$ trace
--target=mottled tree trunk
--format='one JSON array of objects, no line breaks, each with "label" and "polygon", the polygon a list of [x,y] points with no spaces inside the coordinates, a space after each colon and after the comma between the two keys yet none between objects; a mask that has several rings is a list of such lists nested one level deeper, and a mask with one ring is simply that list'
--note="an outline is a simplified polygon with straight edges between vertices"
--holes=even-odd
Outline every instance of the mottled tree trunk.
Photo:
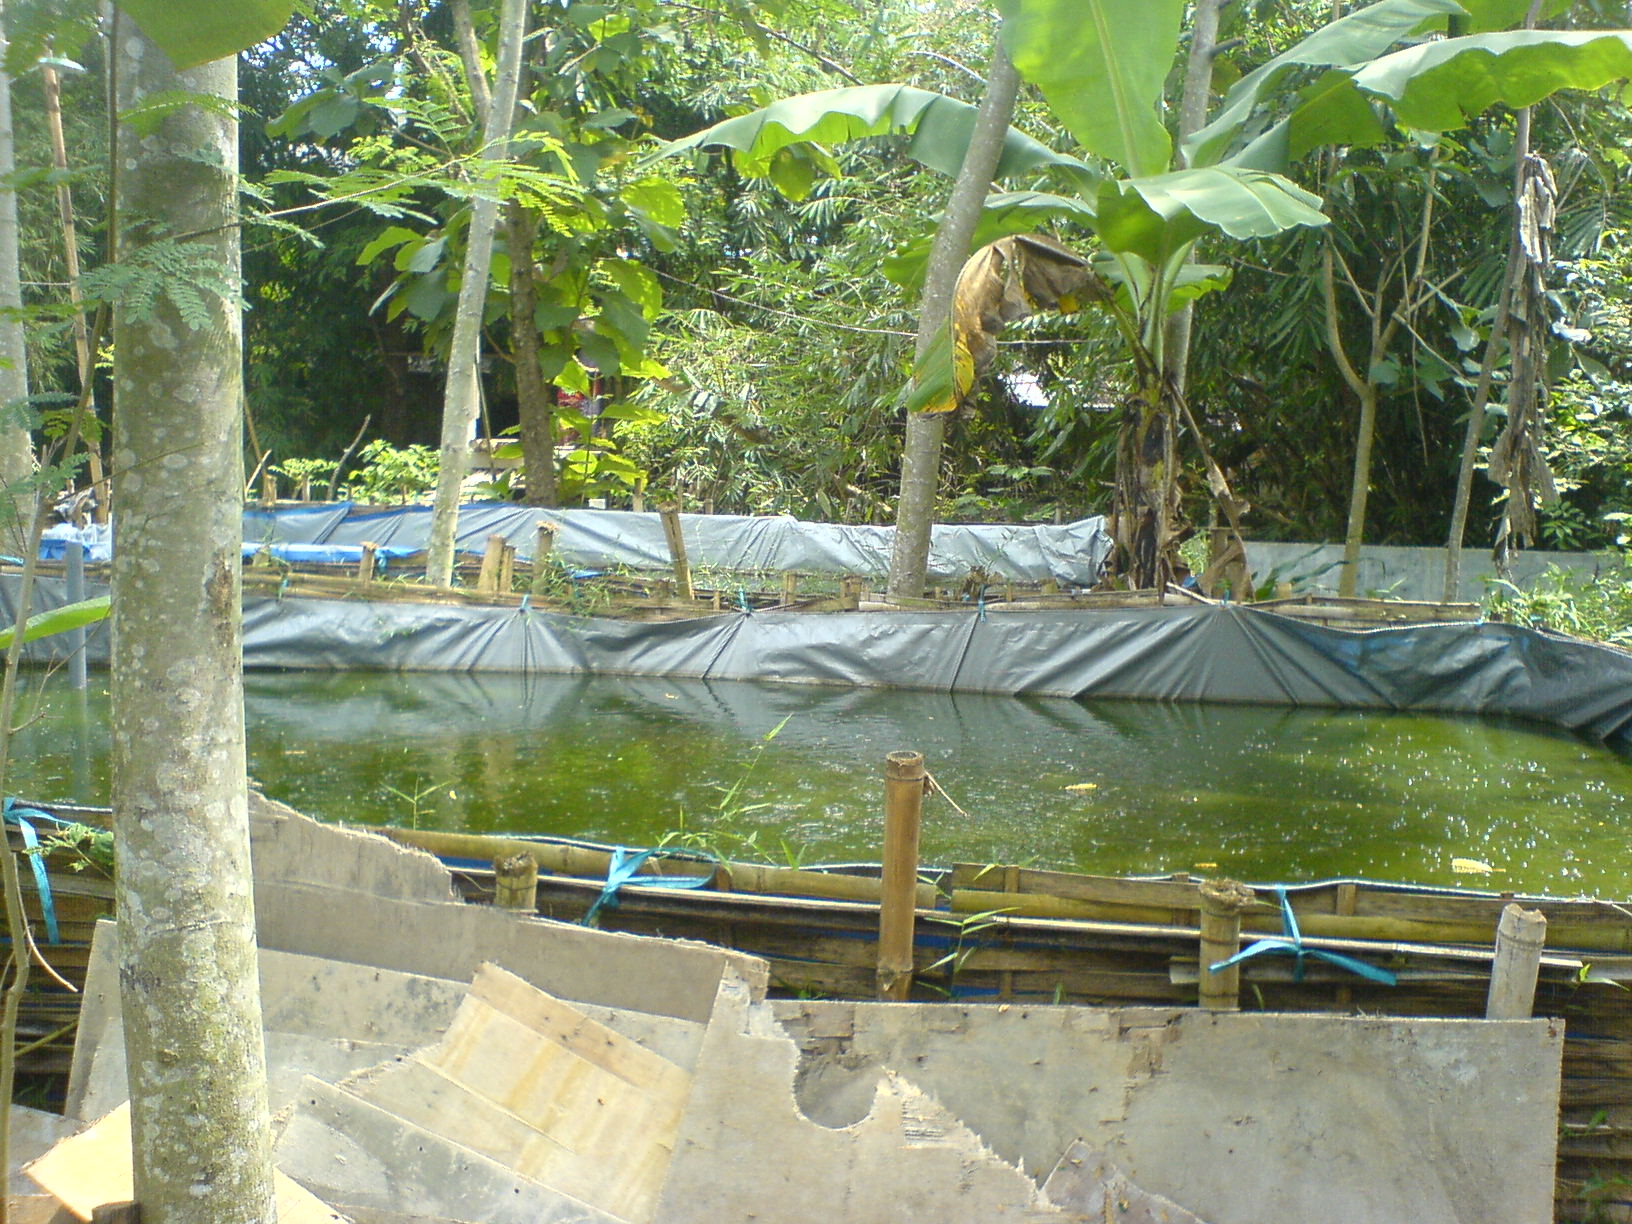
[{"label": "mottled tree trunk", "polygon": [[554,417],[550,389],[542,377],[538,328],[535,319],[537,308],[537,271],[531,254],[540,219],[514,200],[506,203],[506,241],[510,256],[510,321],[517,394],[520,438],[526,481],[525,503],[540,506],[555,506],[557,499]]},{"label": "mottled tree trunk", "polygon": [[[452,582],[459,503],[464,479],[469,470],[470,442],[479,407],[479,366],[480,332],[499,205],[490,185],[472,204],[463,272],[451,341],[443,405],[439,473],[427,550],[426,578],[431,584],[445,586]],[[484,127],[483,156],[496,159],[505,157],[516,105],[527,11],[525,0],[504,0],[501,15],[499,50],[495,84]]]},{"label": "mottled tree trunk", "polygon": [[[921,303],[915,360],[921,364],[934,338],[949,325],[953,289],[965,261],[1007,136],[1020,80],[999,38],[995,42],[984,95],[978,109],[968,149],[931,247]],[[941,450],[945,426],[944,413],[909,413],[904,444],[901,480],[888,589],[890,596],[915,598],[923,594],[934,520]]]},{"label": "mottled tree trunk", "polygon": [[[29,394],[20,284],[17,196],[11,185],[16,170],[9,76],[0,68],[0,551],[20,555],[32,494],[29,485],[34,468],[24,402]],[[4,9],[0,3],[0,59],[5,54]]]},{"label": "mottled tree trunk", "polygon": [[[141,314],[117,311],[113,449],[120,482],[113,571],[112,742],[121,994],[132,1105],[136,1193],[146,1224],[273,1224],[275,1218],[247,823],[240,636],[241,448],[241,324],[235,305],[215,300],[207,324],[191,328],[166,297]],[[219,109],[182,105],[168,112],[155,130],[120,130],[122,250],[168,235],[181,234],[237,283],[237,124]],[[195,93],[236,100],[236,60],[226,59],[178,74],[163,53],[126,20],[117,45],[120,111],[135,109],[150,97]]]}]

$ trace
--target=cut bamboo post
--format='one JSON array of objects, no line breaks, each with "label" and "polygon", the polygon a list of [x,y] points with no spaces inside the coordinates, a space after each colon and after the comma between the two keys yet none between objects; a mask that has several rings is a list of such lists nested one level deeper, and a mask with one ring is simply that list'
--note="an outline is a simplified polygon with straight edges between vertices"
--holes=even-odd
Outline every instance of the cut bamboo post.
[{"label": "cut bamboo post", "polygon": [[311,502],[311,479],[310,475],[303,475],[299,483],[297,497],[300,502],[307,503]]},{"label": "cut bamboo post", "polygon": [[553,551],[558,531],[557,525],[546,520],[539,520],[536,527],[536,534],[530,590],[533,598],[542,598],[547,590],[550,573],[550,557]]},{"label": "cut bamboo post", "polygon": [[1494,957],[1486,1010],[1486,1019],[1523,1019],[1532,1016],[1541,955],[1545,943],[1547,918],[1540,910],[1527,910],[1515,903],[1504,907],[1497,926]]},{"label": "cut bamboo post", "polygon": [[502,535],[495,534],[488,537],[478,577],[477,590],[483,593],[493,593],[498,590],[503,554],[506,542]]},{"label": "cut bamboo post", "polygon": [[276,475],[270,471],[263,471],[261,478],[261,502],[268,507],[275,505],[278,495]]},{"label": "cut bamboo post", "polygon": [[844,609],[853,611],[859,609],[863,585],[862,576],[853,574],[841,575],[840,596]]},{"label": "cut bamboo post", "polygon": [[914,751],[892,751],[885,760],[884,837],[877,978],[878,997],[882,1000],[905,1001],[909,996],[914,968],[914,928],[922,802],[927,778],[922,754]]},{"label": "cut bamboo post", "polygon": [[781,604],[790,605],[794,603],[797,597],[798,575],[793,571],[784,571],[781,576]]},{"label": "cut bamboo post", "polygon": [[633,512],[642,513],[645,509],[645,500],[646,478],[642,476],[637,478],[631,497],[631,508]]},{"label": "cut bamboo post", "polygon": [[131,1202],[105,1204],[92,1209],[91,1224],[140,1224],[141,1214],[138,1204]]},{"label": "cut bamboo post", "polygon": [[691,602],[695,597],[680,519],[679,503],[669,502],[660,506],[659,511],[675,577],[676,588],[681,599]]},{"label": "cut bamboo post", "polygon": [[505,592],[512,591],[514,586],[514,574],[516,555],[516,550],[514,546],[506,542],[502,548],[500,560],[500,570],[498,580],[498,590]]},{"label": "cut bamboo post", "polygon": [[1236,880],[1205,880],[1200,886],[1200,932],[1199,1001],[1202,1008],[1215,1011],[1234,1011],[1239,1009],[1240,970],[1238,965],[1215,971],[1210,966],[1236,954],[1240,949],[1242,912],[1255,903],[1254,891]]},{"label": "cut bamboo post", "polygon": [[530,854],[511,854],[494,859],[495,885],[495,904],[498,908],[529,913],[537,913],[538,861]]},{"label": "cut bamboo post", "polygon": [[371,541],[364,541],[361,545],[361,552],[357,575],[358,581],[365,584],[373,581],[376,575],[378,544]]}]

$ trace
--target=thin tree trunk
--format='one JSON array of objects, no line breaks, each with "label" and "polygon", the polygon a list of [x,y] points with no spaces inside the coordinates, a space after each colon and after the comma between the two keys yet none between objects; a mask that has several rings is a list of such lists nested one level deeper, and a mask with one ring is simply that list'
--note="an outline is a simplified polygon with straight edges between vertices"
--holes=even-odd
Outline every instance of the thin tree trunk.
[{"label": "thin tree trunk", "polygon": [[[1019,86],[1019,77],[1003,46],[1000,32],[991,57],[985,94],[979,106],[967,151],[930,250],[921,305],[914,361],[921,364],[936,336],[949,326],[953,288],[966,259],[1007,136]],[[888,593],[893,597],[918,597],[923,593],[934,519],[941,451],[945,427],[944,413],[908,413]]]},{"label": "thin tree trunk", "polygon": [[[1213,75],[1219,23],[1219,11],[1223,0],[1196,0],[1191,28],[1191,41],[1178,120],[1178,145],[1205,125]],[[1163,362],[1167,379],[1179,395],[1184,395],[1187,387],[1187,375],[1195,302],[1189,301],[1170,317]],[[1196,260],[1193,246],[1185,261],[1188,265]]]},{"label": "thin tree trunk", "polygon": [[[26,515],[31,502],[28,487],[34,468],[25,404],[29,393],[21,294],[18,210],[14,182],[16,167],[10,79],[0,67],[0,550],[17,556],[23,548]],[[6,40],[0,28],[0,58],[4,55]],[[0,27],[4,21],[4,7],[0,2]]]},{"label": "thin tree trunk", "polygon": [[[1460,585],[1460,553],[1464,544],[1480,435],[1483,430],[1485,413],[1489,400],[1497,351],[1506,340],[1511,307],[1524,264],[1517,228],[1521,223],[1518,206],[1525,161],[1530,151],[1532,108],[1521,108],[1516,116],[1514,189],[1515,203],[1514,232],[1509,245],[1505,275],[1496,314],[1481,363],[1468,423],[1464,436],[1446,548],[1445,577],[1442,593],[1444,602],[1454,602]],[[1522,28],[1533,29],[1539,20],[1543,0],[1531,0]]]},{"label": "thin tree trunk", "polygon": [[[478,394],[480,332],[499,202],[490,189],[473,200],[462,280],[456,310],[443,405],[439,474],[427,551],[426,581],[439,586],[451,585],[460,495],[469,464],[469,444],[480,403]],[[483,155],[496,160],[505,156],[516,105],[527,11],[526,0],[504,0],[501,19],[497,77],[484,128]]]},{"label": "thin tree trunk", "polygon": [[516,381],[521,448],[526,479],[525,502],[530,505],[553,506],[557,499],[557,477],[555,459],[555,424],[549,388],[541,373],[539,335],[535,318],[537,306],[537,271],[532,252],[540,218],[516,201],[506,203],[506,236],[510,257],[511,332]]},{"label": "thin tree trunk", "polygon": [[[56,188],[70,303],[74,312],[71,319],[82,411],[94,417],[94,368],[91,337],[82,303],[79,254],[71,188],[67,177],[69,169],[61,112],[59,74],[49,64],[40,68],[54,166],[62,177]],[[96,498],[95,522],[108,522],[109,503],[108,488],[102,464],[100,431],[92,422],[82,422],[89,472]]]},{"label": "thin tree trunk", "polygon": [[[207,324],[192,329],[167,297],[140,314],[117,313],[114,442],[121,478],[113,570],[112,760],[122,1007],[131,1095],[136,1194],[146,1224],[274,1224],[275,1214],[248,837],[240,641],[241,451],[241,323],[236,309],[217,299]],[[240,275],[236,210],[237,124],[224,110],[236,100],[236,58],[177,73],[166,56],[127,20],[118,39],[118,108],[125,114],[152,98],[201,94],[224,100],[221,107],[177,106],[153,129],[120,128],[121,216],[131,220],[120,247],[127,250],[170,233],[196,234],[192,248],[218,263],[232,284]]]}]

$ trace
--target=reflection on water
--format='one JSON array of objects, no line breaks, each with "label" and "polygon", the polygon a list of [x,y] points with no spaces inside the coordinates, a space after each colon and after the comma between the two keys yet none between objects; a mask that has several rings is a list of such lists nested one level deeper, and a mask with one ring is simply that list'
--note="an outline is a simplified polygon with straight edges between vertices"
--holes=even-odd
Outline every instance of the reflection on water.
[{"label": "reflection on water", "polygon": [[[749,841],[762,852],[809,862],[879,857],[882,757],[892,749],[915,748],[967,818],[936,797],[926,801],[923,853],[927,861],[1025,862],[1112,874],[1202,868],[1260,881],[1348,875],[1510,889],[1627,895],[1627,806],[1632,759],[1565,735],[1493,721],[1276,708],[1075,701],[651,679],[294,673],[247,677],[250,771],[267,793],[322,818],[470,830],[547,832],[649,846],[680,827],[732,850]],[[95,677],[88,697],[51,685],[14,751],[17,793],[102,803],[107,795],[106,677]],[[1490,878],[1451,874],[1452,857],[1478,859],[1506,870]],[[724,795],[747,776],[733,803]]]}]

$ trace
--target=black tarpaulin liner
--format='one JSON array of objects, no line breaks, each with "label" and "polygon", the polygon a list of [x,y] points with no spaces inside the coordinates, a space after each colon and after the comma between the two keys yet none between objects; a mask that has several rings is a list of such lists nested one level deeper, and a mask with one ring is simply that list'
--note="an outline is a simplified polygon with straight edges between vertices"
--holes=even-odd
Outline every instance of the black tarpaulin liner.
[{"label": "black tarpaulin liner", "polygon": [[[682,514],[681,524],[691,564],[740,571],[789,570],[813,573],[879,575],[888,573],[894,528],[810,523],[789,518]],[[934,579],[960,579],[976,568],[1005,581],[1038,582],[1050,579],[1067,586],[1094,586],[1112,546],[1101,516],[1067,524],[935,525],[928,568]],[[456,542],[463,551],[481,553],[490,535],[502,535],[522,559],[531,559],[541,518],[558,526],[553,554],[572,566],[666,569],[671,563],[659,514],[589,509],[524,507],[509,503],[471,503],[461,507]],[[343,502],[334,506],[245,510],[244,542],[355,545],[365,543],[422,549],[428,539],[431,511],[426,505],[362,512]]]},{"label": "black tarpaulin liner", "polygon": [[[245,667],[692,677],[987,693],[1405,710],[1517,717],[1555,725],[1602,740],[1632,742],[1632,653],[1527,628],[1493,623],[1430,624],[1357,631],[1332,628],[1238,605],[1102,610],[857,612],[853,613],[738,612],[656,623],[582,617],[524,609],[252,596],[244,602]],[[66,603],[61,579],[41,579],[35,606],[41,610]],[[31,644],[31,657],[61,659],[67,639],[59,636]],[[93,661],[107,660],[106,624],[92,627],[88,648]],[[18,578],[0,579],[0,611],[11,619]]]}]

